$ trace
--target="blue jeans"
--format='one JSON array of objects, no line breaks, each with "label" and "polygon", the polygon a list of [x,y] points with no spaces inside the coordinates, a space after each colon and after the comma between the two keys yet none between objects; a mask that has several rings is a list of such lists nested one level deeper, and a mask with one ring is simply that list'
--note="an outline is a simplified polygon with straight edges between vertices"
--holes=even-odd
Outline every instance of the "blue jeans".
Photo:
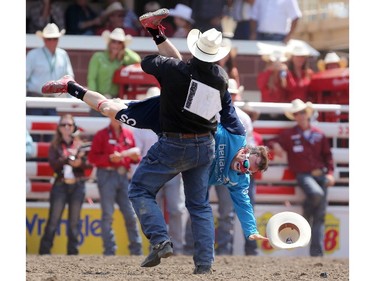
[{"label": "blue jeans", "polygon": [[195,265],[211,265],[214,259],[214,226],[212,210],[209,201],[208,183],[209,177],[209,169],[214,156],[214,146],[215,142],[213,136],[207,136],[188,139],[178,138],[168,138],[162,135],[158,140],[149,150],[146,156],[141,161],[133,176],[130,186],[129,198],[132,202],[141,224],[143,232],[150,241],[151,245],[156,245],[166,240],[170,240],[164,216],[155,199],[160,188],[167,182],[181,172],[183,177],[186,202],[185,203],[190,215],[192,223],[192,230],[195,250],[193,258]]},{"label": "blue jeans", "polygon": [[233,255],[233,244],[234,226],[234,222],[235,214],[233,205],[228,188],[220,185],[221,186],[215,186],[216,193],[218,198],[218,211],[219,215],[218,220],[218,225],[216,235],[216,241],[217,245],[216,252],[217,255]]},{"label": "blue jeans", "polygon": [[182,254],[185,241],[185,229],[186,225],[185,220],[185,214],[187,211],[185,205],[185,197],[183,183],[181,174],[178,175],[166,183],[159,191],[156,198],[158,205],[162,207],[165,203],[168,216],[169,220],[168,227],[168,232],[171,238],[173,245],[173,249],[175,254]]},{"label": "blue jeans", "polygon": [[80,252],[78,251],[80,228],[80,217],[81,209],[85,196],[85,184],[83,181],[79,181],[75,184],[69,185],[62,182],[57,182],[53,184],[50,194],[49,203],[50,201],[49,215],[40,244],[39,250],[39,254],[51,254],[51,250],[56,232],[59,226],[62,215],[66,204],[68,204],[68,218],[67,233],[68,237],[67,252],[68,255],[76,255]]},{"label": "blue jeans", "polygon": [[312,233],[310,248],[310,256],[323,256],[324,248],[324,234],[325,224],[324,226],[327,204],[327,191],[325,175],[314,177],[308,173],[301,173],[296,175],[297,181],[299,186],[303,191],[305,195],[305,199],[303,205],[303,215],[310,224],[311,225]]},{"label": "blue jeans", "polygon": [[100,197],[100,202],[102,211],[101,224],[101,233],[104,249],[104,255],[115,255],[117,248],[115,237],[112,227],[113,219],[113,215],[115,208],[115,204],[116,202],[125,222],[125,225],[128,236],[129,242],[128,248],[131,255],[142,255],[142,239],[137,222],[137,218],[128,196],[128,192],[129,182],[126,174],[121,175],[115,170],[108,170],[101,168],[97,168],[97,178]]}]

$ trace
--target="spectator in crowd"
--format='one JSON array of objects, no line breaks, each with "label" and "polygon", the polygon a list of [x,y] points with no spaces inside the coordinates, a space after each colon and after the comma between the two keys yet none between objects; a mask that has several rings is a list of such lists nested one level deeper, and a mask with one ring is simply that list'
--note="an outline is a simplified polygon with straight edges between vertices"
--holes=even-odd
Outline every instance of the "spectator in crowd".
[{"label": "spectator in crowd", "polygon": [[255,0],[251,12],[251,40],[270,41],[278,41],[287,44],[292,37],[297,26],[298,21],[302,17],[302,13],[299,7],[297,0],[285,0],[271,1]]},{"label": "spectator in crowd", "polygon": [[280,50],[274,50],[271,54],[263,55],[262,58],[266,63],[265,69],[258,73],[257,80],[257,85],[261,93],[261,102],[277,102],[281,103],[285,102],[289,102],[288,92],[286,91],[287,85],[287,74],[288,68],[286,63],[288,59],[284,52]]},{"label": "spectator in crowd", "polygon": [[221,21],[223,17],[224,13],[224,8],[226,4],[227,0],[208,0],[204,1],[196,0],[192,0],[190,6],[193,11],[192,17],[195,22],[194,23],[193,28],[201,31],[202,33],[210,29],[214,28],[219,31],[222,31]]},{"label": "spectator in crowd", "polygon": [[[141,63],[143,70],[158,77],[162,85],[160,97],[150,98],[144,101],[131,103],[127,106],[119,100],[110,101],[97,92],[90,91],[75,82],[68,75],[57,81],[51,81],[43,86],[44,93],[66,92],[106,115],[114,116],[118,120],[131,126],[150,129],[161,135],[158,142],[152,146],[141,162],[132,178],[129,195],[141,223],[143,232],[151,241],[152,251],[142,263],[141,267],[152,267],[160,264],[161,259],[173,255],[173,250],[162,213],[155,201],[156,194],[163,184],[181,172],[183,176],[187,207],[191,216],[195,250],[193,259],[195,267],[194,274],[210,274],[214,255],[214,229],[212,211],[209,201],[208,186],[221,184],[236,185],[237,177],[241,177],[241,182],[246,183],[243,188],[248,188],[249,180],[248,173],[265,170],[268,166],[267,147],[254,148],[246,147],[245,131],[235,112],[226,85],[227,76],[223,68],[213,63],[226,55],[230,50],[230,46],[223,44],[221,32],[212,29],[202,33],[194,28],[188,35],[187,44],[193,58],[187,63],[183,62],[181,55],[163,33],[163,29],[159,22],[170,13],[166,8],[140,16],[140,22],[151,34],[159,50],[159,54],[146,56]],[[268,240],[258,233],[248,195],[241,188],[232,188],[235,203],[243,202],[236,211],[241,213],[242,223],[247,239]],[[216,142],[213,137],[216,128],[220,129],[214,135],[220,138],[217,143],[227,144],[222,160],[229,159],[224,170],[219,160],[213,164]],[[196,90],[190,105],[183,109],[191,84]],[[205,99],[211,106],[201,108],[200,98]],[[220,111],[222,125],[218,125],[215,116]],[[227,182],[227,173],[236,178]],[[201,78],[204,83],[194,79],[196,75]],[[197,153],[198,148],[200,156],[196,157]],[[181,154],[181,148],[185,153]],[[205,94],[211,92],[209,96]]]},{"label": "spectator in crowd", "polygon": [[177,4],[175,8],[174,9],[170,9],[170,11],[169,15],[173,17],[173,21],[176,27],[176,30],[172,37],[179,38],[186,38],[188,34],[192,28],[194,21],[191,16],[192,14],[192,10],[189,6],[182,4]]},{"label": "spectator in crowd", "polygon": [[69,5],[66,10],[65,13],[66,30],[66,34],[75,35],[94,35],[97,27],[101,25],[101,18],[97,11],[90,7],[89,0],[75,0],[75,2]]},{"label": "spectator in crowd", "polygon": [[[26,160],[30,159],[35,157],[36,151],[36,147],[34,143],[33,139],[29,131],[29,130],[26,129]],[[31,186],[31,182],[29,178],[30,177],[26,177],[26,190],[30,190]]]},{"label": "spectator in crowd", "polygon": [[289,168],[295,174],[298,185],[302,190],[305,196],[303,204],[303,215],[310,224],[312,229],[312,234],[310,246],[310,256],[323,256],[324,252],[324,224],[327,206],[327,197],[328,187],[334,185],[335,181],[333,174],[334,172],[333,160],[329,140],[321,130],[311,125],[311,118],[314,111],[310,102],[304,102],[299,99],[291,101],[291,106],[284,114],[291,120],[296,121],[296,125],[291,128],[286,129],[268,143],[276,155],[281,156],[286,152]]},{"label": "spectator in crowd", "polygon": [[335,52],[328,52],[325,56],[323,60],[318,60],[317,65],[319,71],[321,71],[338,68],[346,68],[348,64],[348,62],[346,58],[345,57],[341,57]]},{"label": "spectator in crowd", "polygon": [[56,24],[59,29],[61,30],[65,29],[65,25],[64,10],[61,5],[61,4],[54,0],[37,0],[32,4],[27,12],[28,16],[27,22],[28,26],[27,29],[27,33],[34,33],[38,31],[43,29],[47,24],[52,23]]},{"label": "spectator in crowd", "polygon": [[122,126],[120,122],[113,118],[110,118],[110,125],[100,130],[94,135],[88,157],[89,161],[97,168],[96,175],[100,198],[100,202],[102,214],[101,219],[101,233],[103,244],[103,254],[107,256],[116,254],[117,247],[114,233],[112,228],[113,216],[115,208],[115,203],[117,204],[124,220],[129,241],[128,248],[131,255],[142,255],[142,238],[138,226],[138,221],[128,195],[130,164],[138,163],[140,159],[140,152],[138,147],[136,147],[134,137],[132,131]]},{"label": "spectator in crowd", "polygon": [[236,23],[236,25],[232,39],[239,40],[249,40],[253,31],[251,29],[250,21],[252,5],[253,5],[255,0],[228,0],[229,12],[229,16],[231,16]]},{"label": "spectator in crowd", "polygon": [[[36,35],[42,39],[44,44],[42,47],[38,47],[31,50],[26,54],[26,95],[30,97],[43,97],[41,91],[43,84],[52,79],[56,79],[64,75],[69,75],[74,77],[74,74],[69,55],[66,50],[58,47],[60,37],[66,33],[64,29],[60,31],[57,25],[53,23],[48,23],[43,29],[43,31],[37,31]],[[40,115],[57,116],[56,108],[26,108],[26,115]],[[34,141],[38,142],[41,141],[45,141],[49,142],[52,138],[46,135],[42,137],[39,135],[33,135]],[[69,97],[69,95],[63,95]]]},{"label": "spectator in crowd", "polygon": [[115,71],[122,66],[141,62],[141,57],[135,52],[128,47],[131,43],[132,37],[131,35],[126,35],[122,28],[117,28],[112,31],[104,31],[102,36],[107,45],[107,49],[104,51],[98,51],[94,53],[89,62],[87,76],[87,87],[91,90],[100,92],[110,97],[117,97],[119,93],[119,85],[113,82],[113,76]]},{"label": "spectator in crowd", "polygon": [[[168,230],[173,246],[173,251],[174,255],[178,255],[183,254],[183,249],[185,242],[185,233],[187,210],[185,206],[185,196],[181,172],[179,174],[164,184],[156,196],[156,201],[162,210],[166,207],[168,219]],[[142,157],[146,156],[147,152],[153,144],[157,143],[158,137],[156,133],[151,130],[143,129],[133,128],[134,137],[137,145],[140,149]],[[160,89],[157,87],[150,87],[147,91],[145,98],[148,98],[160,95]],[[134,165],[134,169],[139,165]]]},{"label": "spectator in crowd", "polygon": [[96,29],[96,35],[100,35],[106,30],[112,31],[117,28],[123,29],[125,33],[134,36],[140,36],[139,31],[132,26],[126,26],[123,24],[127,23],[126,19],[126,15],[129,11],[118,1],[114,1],[104,11],[101,16],[102,20],[102,26]]},{"label": "spectator in crowd", "polygon": [[35,157],[36,151],[36,147],[35,147],[33,139],[29,131],[29,130],[26,129],[26,159],[29,159]]},{"label": "spectator in crowd", "polygon": [[[229,190],[227,186],[223,185],[216,185],[215,189],[218,199],[218,225],[216,235],[216,241],[217,245],[216,252],[217,255],[232,255],[233,251],[233,244],[234,226],[235,212],[233,204]],[[234,105],[236,112],[238,116],[245,128],[246,132],[246,143],[251,146],[254,146],[253,131],[252,121],[249,116],[241,109],[238,106]],[[232,102],[240,101],[244,90],[244,86],[238,86],[236,80],[232,78],[228,80],[228,90],[231,95]]]},{"label": "spectator in crowd", "polygon": [[39,255],[51,254],[51,250],[56,232],[59,226],[64,209],[66,204],[68,204],[68,217],[67,232],[68,236],[67,251],[67,255],[79,255],[80,215],[85,196],[85,183],[86,179],[84,173],[85,169],[91,167],[86,160],[85,152],[79,150],[82,142],[78,134],[79,130],[76,125],[73,116],[69,114],[61,116],[53,139],[49,147],[48,160],[54,172],[54,181],[50,193],[49,203],[50,203],[48,218],[40,244],[39,251]]},{"label": "spectator in crowd", "polygon": [[311,55],[309,50],[306,46],[302,44],[297,44],[292,48],[291,52],[286,54],[289,56],[287,67],[286,87],[288,98],[287,103],[293,100],[298,99],[305,101],[308,99],[308,91],[312,76],[314,72],[310,66],[309,59]]}]

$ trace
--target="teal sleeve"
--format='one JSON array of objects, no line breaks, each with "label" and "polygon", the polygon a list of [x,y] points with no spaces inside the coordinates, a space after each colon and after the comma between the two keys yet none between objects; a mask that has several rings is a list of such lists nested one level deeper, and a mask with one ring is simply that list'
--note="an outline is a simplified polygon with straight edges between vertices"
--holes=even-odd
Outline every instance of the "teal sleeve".
[{"label": "teal sleeve", "polygon": [[246,188],[242,188],[238,186],[236,187],[229,187],[230,195],[232,199],[234,207],[242,228],[246,239],[250,235],[259,233],[257,229],[256,219],[254,213],[253,208],[248,195],[248,183]]}]

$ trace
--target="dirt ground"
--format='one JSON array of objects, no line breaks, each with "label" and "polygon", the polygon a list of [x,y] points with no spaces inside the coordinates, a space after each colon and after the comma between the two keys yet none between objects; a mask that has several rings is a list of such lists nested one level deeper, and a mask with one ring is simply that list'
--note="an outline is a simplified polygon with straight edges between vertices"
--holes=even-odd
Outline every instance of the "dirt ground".
[{"label": "dirt ground", "polygon": [[55,255],[48,256],[26,255],[26,281],[66,281],[101,280],[105,281],[148,280],[180,280],[184,281],[195,280],[224,280],[228,281],[251,280],[257,281],[270,280],[286,281],[293,280],[349,280],[349,259],[330,258],[292,257],[238,256],[217,256],[213,265],[213,275],[192,275],[194,267],[192,256],[174,256],[162,260],[160,265],[150,268],[141,268],[140,263],[144,260],[143,256],[97,256],[81,255],[77,256]]}]

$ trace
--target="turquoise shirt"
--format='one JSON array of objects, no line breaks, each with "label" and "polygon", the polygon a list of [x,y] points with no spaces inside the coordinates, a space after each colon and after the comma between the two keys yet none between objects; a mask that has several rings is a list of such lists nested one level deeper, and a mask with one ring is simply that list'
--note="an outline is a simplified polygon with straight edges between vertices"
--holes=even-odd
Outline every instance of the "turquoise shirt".
[{"label": "turquoise shirt", "polygon": [[102,51],[94,53],[90,60],[88,68],[87,81],[87,85],[88,89],[98,92],[104,95],[109,95],[112,97],[117,97],[119,93],[119,85],[112,82],[114,73],[117,69],[124,65],[128,65],[141,62],[141,57],[137,53],[127,48],[126,47],[124,58],[122,61],[116,59],[112,61],[109,59],[109,55],[108,51]]},{"label": "turquoise shirt", "polygon": [[250,178],[249,174],[240,174],[230,168],[231,162],[239,150],[241,148],[246,146],[246,136],[233,134],[228,131],[219,122],[215,136],[215,158],[211,166],[209,182],[210,185],[224,185],[229,189],[231,198],[237,215],[246,238],[250,235],[259,233],[256,224],[256,219],[254,215],[253,208],[248,195],[248,190],[250,182]]}]

